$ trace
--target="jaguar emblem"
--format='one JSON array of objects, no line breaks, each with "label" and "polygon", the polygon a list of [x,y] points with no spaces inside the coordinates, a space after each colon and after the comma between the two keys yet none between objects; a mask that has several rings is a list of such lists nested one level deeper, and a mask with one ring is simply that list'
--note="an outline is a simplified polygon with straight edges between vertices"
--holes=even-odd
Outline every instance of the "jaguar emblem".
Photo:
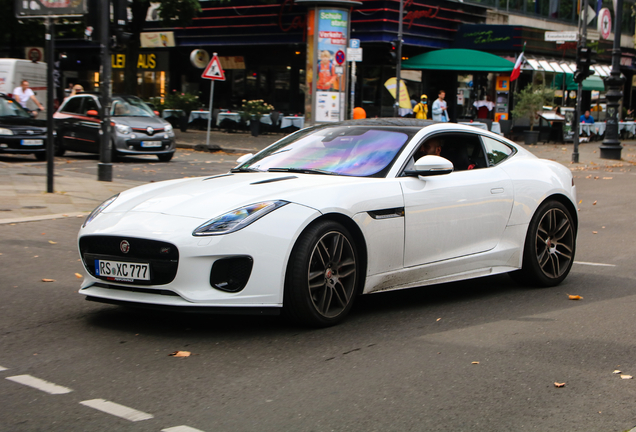
[{"label": "jaguar emblem", "polygon": [[148,135],[152,135],[154,133],[154,129],[152,127],[148,127],[146,130],[148,134]]},{"label": "jaguar emblem", "polygon": [[120,248],[121,252],[126,253],[128,253],[130,250],[130,244],[127,240],[123,240],[120,244]]}]

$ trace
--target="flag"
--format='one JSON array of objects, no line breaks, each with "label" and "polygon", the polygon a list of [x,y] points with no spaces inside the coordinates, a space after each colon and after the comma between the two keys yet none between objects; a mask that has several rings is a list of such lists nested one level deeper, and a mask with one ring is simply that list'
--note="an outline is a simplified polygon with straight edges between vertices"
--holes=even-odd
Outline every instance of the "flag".
[{"label": "flag", "polygon": [[[524,55],[524,51],[523,50],[522,52],[519,56],[511,73],[510,80],[511,82],[517,79],[519,76],[521,72],[521,66],[523,62]],[[525,43],[524,45],[524,49],[525,51]]]}]

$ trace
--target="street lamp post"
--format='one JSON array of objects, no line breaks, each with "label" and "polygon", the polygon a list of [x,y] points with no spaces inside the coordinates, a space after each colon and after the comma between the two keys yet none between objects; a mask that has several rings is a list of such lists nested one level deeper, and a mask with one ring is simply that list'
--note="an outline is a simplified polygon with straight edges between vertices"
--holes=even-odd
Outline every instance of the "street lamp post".
[{"label": "street lamp post", "polygon": [[620,47],[623,0],[617,0],[615,4],[616,7],[614,19],[614,38],[612,54],[612,70],[610,75],[605,81],[609,89],[606,95],[607,103],[607,110],[606,131],[605,138],[600,147],[600,158],[607,159],[620,160],[622,148],[619,138],[619,101],[622,97],[622,93],[621,89],[624,79],[620,74],[620,63],[621,51]]}]

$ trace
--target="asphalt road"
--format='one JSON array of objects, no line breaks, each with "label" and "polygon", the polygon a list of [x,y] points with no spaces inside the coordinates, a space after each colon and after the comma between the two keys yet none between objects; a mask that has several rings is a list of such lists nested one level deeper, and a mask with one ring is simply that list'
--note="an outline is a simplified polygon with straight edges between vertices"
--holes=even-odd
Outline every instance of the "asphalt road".
[{"label": "asphalt road", "polygon": [[[634,261],[636,245],[634,172],[577,171],[576,175],[581,219],[576,260],[571,274],[561,286],[549,289],[530,289],[517,286],[505,275],[452,284],[360,297],[347,321],[333,329],[311,330],[295,327],[273,317],[203,316],[140,312],[85,301],[78,291],[81,266],[75,242],[82,219],[68,219],[0,226],[0,431],[188,431],[187,427],[202,431],[625,431],[636,425],[636,379],[623,379],[613,371],[636,376]],[[142,162],[118,163],[115,173],[160,180],[170,167],[183,167],[185,175],[195,175],[205,167],[206,175],[237,156],[191,153],[166,165],[152,161],[155,173],[144,173]],[[69,393],[49,394],[37,378],[64,387]],[[102,400],[122,405],[112,415],[86,405],[113,408]],[[68,169],[83,169],[83,157],[71,157]],[[193,353],[185,359],[168,355],[179,349]],[[581,301],[568,300],[568,294],[583,296]]]}]

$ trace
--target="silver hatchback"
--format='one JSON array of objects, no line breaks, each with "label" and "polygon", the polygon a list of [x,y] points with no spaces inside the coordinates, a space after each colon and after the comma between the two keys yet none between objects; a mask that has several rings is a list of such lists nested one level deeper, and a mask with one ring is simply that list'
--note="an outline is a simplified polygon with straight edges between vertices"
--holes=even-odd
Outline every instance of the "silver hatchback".
[{"label": "silver hatchback", "polygon": [[[111,119],[113,126],[111,137],[112,141],[112,160],[116,160],[118,156],[147,154],[156,155],[160,161],[165,162],[170,161],[175,151],[175,135],[171,124],[158,116],[137,96],[115,95],[112,100]],[[100,153],[100,136],[102,111],[98,96],[90,93],[82,93],[66,99],[54,115],[57,134],[56,146],[56,156],[62,156],[66,150],[93,153]]]}]

